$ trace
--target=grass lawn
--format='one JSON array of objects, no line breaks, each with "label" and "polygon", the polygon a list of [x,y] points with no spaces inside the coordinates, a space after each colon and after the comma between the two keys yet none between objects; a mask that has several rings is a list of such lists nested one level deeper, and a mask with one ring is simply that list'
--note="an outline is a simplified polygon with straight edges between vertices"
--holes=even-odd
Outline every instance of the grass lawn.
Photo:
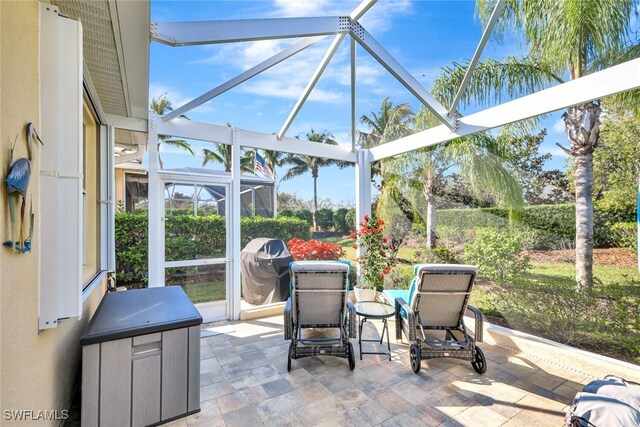
[{"label": "grass lawn", "polygon": [[206,302],[225,300],[226,298],[226,287],[224,281],[216,281],[212,282],[206,282],[202,283],[181,285],[183,289],[190,299],[194,304]]}]

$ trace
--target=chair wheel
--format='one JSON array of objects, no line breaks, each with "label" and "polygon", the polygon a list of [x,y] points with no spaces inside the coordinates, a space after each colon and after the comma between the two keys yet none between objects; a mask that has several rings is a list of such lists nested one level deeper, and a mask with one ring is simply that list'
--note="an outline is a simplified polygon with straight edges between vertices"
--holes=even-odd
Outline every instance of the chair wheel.
[{"label": "chair wheel", "polygon": [[421,365],[421,354],[420,347],[416,344],[412,344],[410,347],[410,357],[411,367],[414,373],[418,373],[420,371]]},{"label": "chair wheel", "polygon": [[348,358],[349,366],[350,370],[354,370],[355,366],[355,355],[352,343],[350,342],[349,341],[348,348]]},{"label": "chair wheel", "polygon": [[479,347],[475,347],[476,352],[475,355],[474,359],[471,363],[475,371],[479,374],[483,374],[485,373],[487,368],[486,359],[482,351]]},{"label": "chair wheel", "polygon": [[288,353],[287,371],[290,372],[291,370],[291,365],[293,350],[293,341],[290,345]]}]

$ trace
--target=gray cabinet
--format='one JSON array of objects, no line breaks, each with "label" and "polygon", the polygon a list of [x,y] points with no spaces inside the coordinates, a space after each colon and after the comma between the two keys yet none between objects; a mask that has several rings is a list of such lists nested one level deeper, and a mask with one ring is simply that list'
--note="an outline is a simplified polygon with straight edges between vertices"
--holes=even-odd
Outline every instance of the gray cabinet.
[{"label": "gray cabinet", "polygon": [[200,410],[199,382],[200,352],[200,326],[202,319],[180,287],[166,287],[106,294],[81,341],[83,348],[82,387],[82,425],[106,427],[139,426],[156,425]]}]

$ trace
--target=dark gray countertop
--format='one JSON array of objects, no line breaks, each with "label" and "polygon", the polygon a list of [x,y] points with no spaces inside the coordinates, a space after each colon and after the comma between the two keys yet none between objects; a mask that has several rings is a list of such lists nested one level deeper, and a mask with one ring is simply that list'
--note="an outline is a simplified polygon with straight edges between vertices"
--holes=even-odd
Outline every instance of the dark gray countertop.
[{"label": "dark gray countertop", "polygon": [[81,345],[86,345],[180,328],[198,325],[202,323],[202,317],[179,285],[153,288],[106,293],[80,341]]}]

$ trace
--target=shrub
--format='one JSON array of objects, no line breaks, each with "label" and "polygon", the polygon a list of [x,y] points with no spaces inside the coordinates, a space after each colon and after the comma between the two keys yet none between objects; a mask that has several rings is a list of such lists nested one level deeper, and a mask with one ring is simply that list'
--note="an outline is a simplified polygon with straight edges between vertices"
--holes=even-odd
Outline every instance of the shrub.
[{"label": "shrub", "polygon": [[118,282],[123,282],[128,283],[133,282],[146,283],[148,275],[148,219],[147,215],[135,214],[124,212],[115,214],[115,237],[116,269]]},{"label": "shrub", "polygon": [[627,248],[637,252],[638,248],[638,227],[637,223],[616,223],[611,226],[612,236],[611,241],[614,246]]},{"label": "shrub", "polygon": [[345,256],[346,254],[342,247],[336,244],[314,240],[310,240],[306,241],[301,239],[294,238],[288,241],[287,245],[292,255],[294,260],[298,261],[305,260],[337,260]]},{"label": "shrub", "polygon": [[352,231],[347,220],[346,216],[350,209],[342,208],[337,208],[333,214],[333,225],[335,230],[345,233]]},{"label": "shrub", "polygon": [[502,284],[507,282],[507,280],[525,272],[530,268],[529,258],[527,256],[521,257],[519,255],[522,250],[522,244],[520,238],[510,233],[500,230],[492,228],[480,228],[476,230],[476,236],[475,240],[465,245],[464,254],[466,261],[478,266],[480,275],[497,281]]},{"label": "shrub", "polygon": [[575,290],[575,282],[571,280],[563,281],[544,279],[533,283],[526,281],[517,281],[501,288],[492,289],[490,296],[492,301],[502,316],[512,323],[523,324],[539,332],[543,335],[563,343],[586,347],[591,350],[601,351],[611,349],[636,361],[640,360],[640,288],[633,283],[625,284],[616,283],[604,285],[597,283],[578,294]]},{"label": "shrub", "polygon": [[[201,216],[185,215],[170,215],[166,216],[165,255],[167,261],[202,258],[212,258],[222,256],[226,245],[225,221],[223,217],[216,215]],[[118,283],[146,283],[148,270],[148,248],[147,244],[148,226],[148,214],[117,213],[115,217],[116,271]],[[268,218],[258,217],[241,217],[241,245],[246,245],[251,238],[262,237],[278,238],[287,241],[294,237],[308,239],[312,236],[307,223],[296,218]]]},{"label": "shrub", "polygon": [[413,265],[398,265],[393,266],[389,274],[385,276],[384,281],[384,289],[409,289],[411,282],[413,278]]},{"label": "shrub", "polygon": [[420,243],[416,249],[415,254],[415,258],[421,263],[432,263],[455,264],[459,264],[460,262],[455,252],[449,247],[442,245],[437,246],[433,248],[428,248],[425,240],[425,242]]},{"label": "shrub", "polygon": [[296,217],[294,211],[287,209],[283,209],[278,212],[278,217]]},{"label": "shrub", "polygon": [[[513,224],[524,230],[533,231],[536,240],[529,241],[526,248],[537,249],[555,249],[572,247],[575,239],[575,204],[561,204],[559,205],[547,205],[525,206],[521,220]],[[493,207],[478,209],[447,209],[438,211],[438,218],[437,233],[440,238],[456,242],[464,242],[469,236],[465,233],[479,227],[487,227],[506,228],[509,224],[508,213],[507,209]],[[597,204],[594,213],[594,246],[599,247],[605,247],[611,244],[611,225],[615,222],[626,222],[633,221],[634,213],[633,209],[628,207],[607,206],[602,204]]]},{"label": "shrub", "polygon": [[327,208],[322,208],[317,211],[316,216],[316,222],[318,226],[321,230],[326,231],[330,230],[333,226],[333,216],[334,214],[332,210]]},{"label": "shrub", "polygon": [[356,228],[357,219],[356,214],[356,210],[354,209],[349,209],[347,213],[345,215],[345,220],[347,224],[348,230],[346,231],[354,231]]},{"label": "shrub", "polygon": [[313,224],[313,214],[310,210],[304,209],[296,211],[293,212],[293,213],[295,217],[304,221],[309,225],[307,226],[312,226]]}]

